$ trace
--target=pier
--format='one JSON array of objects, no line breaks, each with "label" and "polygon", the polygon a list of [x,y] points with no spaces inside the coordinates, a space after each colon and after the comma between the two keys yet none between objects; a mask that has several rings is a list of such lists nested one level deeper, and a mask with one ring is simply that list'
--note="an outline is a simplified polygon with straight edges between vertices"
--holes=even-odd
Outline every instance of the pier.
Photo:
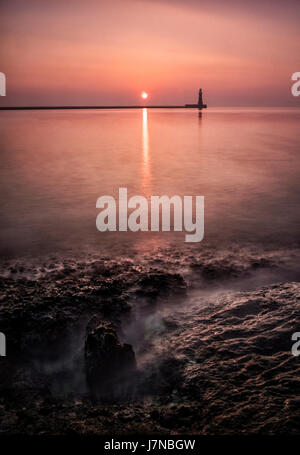
[{"label": "pier", "polygon": [[66,105],[62,106],[16,106],[4,107],[0,106],[0,110],[59,110],[82,109],[143,109],[145,108],[150,109],[197,109],[201,110],[208,107],[203,102],[202,89],[199,90],[198,104],[172,105],[145,105],[147,104],[139,105],[115,106],[101,106],[97,105],[93,106],[88,105],[86,106],[70,106]]}]

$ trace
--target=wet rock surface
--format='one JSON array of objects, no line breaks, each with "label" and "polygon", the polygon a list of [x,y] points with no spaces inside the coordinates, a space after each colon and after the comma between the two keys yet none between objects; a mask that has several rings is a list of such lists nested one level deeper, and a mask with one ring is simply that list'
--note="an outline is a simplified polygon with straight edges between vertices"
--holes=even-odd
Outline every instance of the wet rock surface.
[{"label": "wet rock surface", "polygon": [[217,253],[213,249],[197,254],[186,250],[184,255],[175,249],[123,260],[93,257],[78,260],[53,257],[42,263],[26,261],[2,262],[0,269],[0,330],[7,336],[7,357],[0,357],[0,434],[13,434],[188,433],[213,434],[250,433],[299,433],[300,364],[297,357],[291,355],[292,333],[300,331],[299,284],[293,263],[299,256],[297,251],[254,251],[250,249],[232,249]]}]

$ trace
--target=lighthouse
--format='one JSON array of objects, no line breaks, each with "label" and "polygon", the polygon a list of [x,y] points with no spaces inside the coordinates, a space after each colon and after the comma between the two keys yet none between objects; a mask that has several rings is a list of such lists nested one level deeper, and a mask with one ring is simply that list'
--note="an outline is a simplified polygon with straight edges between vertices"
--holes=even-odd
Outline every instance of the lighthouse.
[{"label": "lighthouse", "polygon": [[203,103],[202,89],[200,87],[199,91],[198,104],[199,109],[206,108],[207,108],[207,105]]},{"label": "lighthouse", "polygon": [[198,100],[198,104],[186,104],[185,107],[190,108],[195,108],[202,109],[207,108],[207,105],[203,103],[203,99],[202,90],[200,87],[199,91]]}]

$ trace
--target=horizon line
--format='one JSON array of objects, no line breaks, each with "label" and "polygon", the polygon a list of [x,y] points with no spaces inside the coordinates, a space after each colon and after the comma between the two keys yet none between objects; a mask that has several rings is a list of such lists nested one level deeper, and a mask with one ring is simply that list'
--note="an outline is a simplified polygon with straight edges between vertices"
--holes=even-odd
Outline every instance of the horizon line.
[{"label": "horizon line", "polygon": [[177,105],[151,105],[147,106],[143,105],[134,105],[120,106],[116,105],[100,106],[96,106],[98,105],[92,106],[88,105],[78,106],[64,105],[66,106],[5,106],[7,107],[0,106],[0,110],[21,110],[38,109],[42,110],[43,109],[133,109],[156,108],[169,108],[176,109],[180,108],[191,109],[203,109],[196,105],[191,106]]},{"label": "horizon line", "polygon": [[[79,109],[142,109],[146,108],[153,109],[193,109],[202,110],[202,108],[195,105],[138,105],[117,106],[113,105],[105,106],[89,106],[85,105],[81,106],[75,105],[77,106],[64,105],[66,106],[0,106],[0,110],[46,110]],[[211,106],[211,108],[282,108],[299,109],[300,107],[296,106]]]}]

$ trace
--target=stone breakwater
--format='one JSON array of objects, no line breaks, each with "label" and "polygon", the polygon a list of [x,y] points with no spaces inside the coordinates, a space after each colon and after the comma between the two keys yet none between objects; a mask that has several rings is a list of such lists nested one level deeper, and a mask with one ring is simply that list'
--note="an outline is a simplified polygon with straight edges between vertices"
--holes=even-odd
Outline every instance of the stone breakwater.
[{"label": "stone breakwater", "polygon": [[113,259],[91,255],[78,259],[54,256],[38,261],[23,260],[2,262],[0,269],[0,329],[7,338],[7,357],[0,357],[0,432],[6,434],[63,434],[67,433],[94,434],[115,432],[196,433],[206,434],[231,433],[299,433],[300,368],[299,359],[291,355],[291,334],[300,329],[299,283],[295,264],[299,257],[298,250],[261,250],[249,248],[234,247],[224,250],[207,249],[201,251],[169,249],[123,259]]}]

